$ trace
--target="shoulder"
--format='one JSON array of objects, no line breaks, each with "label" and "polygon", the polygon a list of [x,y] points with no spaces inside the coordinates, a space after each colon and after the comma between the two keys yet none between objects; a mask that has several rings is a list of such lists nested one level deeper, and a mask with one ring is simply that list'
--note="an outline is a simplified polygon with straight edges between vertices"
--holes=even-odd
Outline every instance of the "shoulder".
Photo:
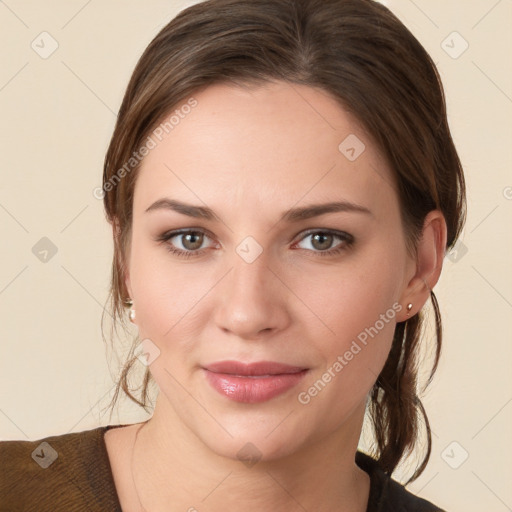
[{"label": "shoulder", "polygon": [[80,511],[101,510],[100,505],[115,502],[115,488],[103,437],[108,426],[90,430],[48,437],[33,441],[24,441],[20,440],[0,442],[0,458],[2,465],[2,473],[0,479],[0,502],[10,510],[55,510]]},{"label": "shoulder", "polygon": [[446,512],[429,501],[415,495],[407,490],[403,485],[394,480],[382,470],[377,461],[368,455],[358,451],[356,454],[356,462],[358,466],[369,474],[371,482],[370,485],[370,493],[367,512]]}]

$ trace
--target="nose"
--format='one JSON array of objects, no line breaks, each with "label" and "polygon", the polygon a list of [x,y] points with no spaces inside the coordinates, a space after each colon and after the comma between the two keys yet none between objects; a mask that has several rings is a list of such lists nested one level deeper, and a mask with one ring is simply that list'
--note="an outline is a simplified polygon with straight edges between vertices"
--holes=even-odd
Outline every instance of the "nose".
[{"label": "nose", "polygon": [[268,336],[286,328],[290,322],[290,317],[287,308],[289,291],[283,283],[283,276],[279,276],[275,269],[270,268],[264,252],[253,263],[248,263],[236,254],[234,255],[232,269],[216,290],[218,294],[214,316],[214,320],[217,326],[225,332],[244,339],[253,340],[259,339],[263,336]]}]

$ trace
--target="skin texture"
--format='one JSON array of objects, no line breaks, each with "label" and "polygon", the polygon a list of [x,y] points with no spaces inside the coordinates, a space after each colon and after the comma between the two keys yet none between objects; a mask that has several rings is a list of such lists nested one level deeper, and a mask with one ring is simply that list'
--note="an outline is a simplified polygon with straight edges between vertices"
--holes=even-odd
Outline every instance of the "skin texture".
[{"label": "skin texture", "polygon": [[[411,317],[423,306],[440,275],[446,241],[446,225],[439,210],[428,214],[416,258],[407,253],[393,176],[377,148],[356,120],[323,90],[278,82],[249,88],[218,84],[196,93],[197,106],[145,157],[136,183],[131,244],[127,254],[126,286],[133,300],[140,340],[147,338],[161,353],[149,366],[160,390],[153,416],[141,430],[133,451],[135,487],[146,510],[254,511],[269,510],[366,511],[370,478],[354,464],[368,394],[389,354],[395,323],[407,319],[406,304],[412,303]],[[255,404],[237,403],[216,392],[206,381],[202,366],[221,360],[276,361],[310,369],[300,385],[266,402]],[[126,510],[141,510],[127,468],[132,451],[134,427],[110,430],[107,440],[117,486]],[[354,355],[306,405],[298,400],[350,348],[353,341],[390,309],[395,315]],[[285,209],[342,200],[361,205],[372,213],[350,211],[331,213],[296,222],[279,221]],[[145,211],[162,197],[212,209],[220,220],[196,219],[164,208]],[[350,134],[356,135],[366,149],[352,162],[337,147]],[[263,252],[249,264],[236,250],[247,237],[253,237]],[[249,442],[260,458],[251,468],[241,463],[236,453]],[[163,242],[156,239],[164,233],[185,228],[206,233],[188,241],[182,234]],[[327,230],[349,233],[354,239],[352,246],[335,236],[331,239]],[[187,259],[169,252],[171,246],[197,254]],[[328,238],[314,241],[318,231]],[[338,254],[320,254],[342,247]]]}]

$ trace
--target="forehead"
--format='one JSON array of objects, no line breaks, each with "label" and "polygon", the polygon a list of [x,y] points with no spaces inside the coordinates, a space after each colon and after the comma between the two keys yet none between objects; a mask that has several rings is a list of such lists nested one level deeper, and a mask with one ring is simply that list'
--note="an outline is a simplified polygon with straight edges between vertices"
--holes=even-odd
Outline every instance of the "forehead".
[{"label": "forehead", "polygon": [[238,201],[239,205],[272,207],[272,201],[294,203],[300,200],[334,199],[339,198],[362,203],[385,203],[395,199],[392,176],[378,149],[359,122],[325,91],[307,86],[277,82],[245,88],[227,84],[213,85],[193,95],[196,102],[194,108],[181,108],[186,102],[176,106],[166,119],[175,113],[172,125],[168,124],[166,130],[160,129],[159,136],[151,135],[156,145],[143,160],[135,189],[135,207],[142,208],[165,194],[174,196],[179,195],[197,203],[197,199],[218,204],[218,196],[222,195],[224,203]]}]

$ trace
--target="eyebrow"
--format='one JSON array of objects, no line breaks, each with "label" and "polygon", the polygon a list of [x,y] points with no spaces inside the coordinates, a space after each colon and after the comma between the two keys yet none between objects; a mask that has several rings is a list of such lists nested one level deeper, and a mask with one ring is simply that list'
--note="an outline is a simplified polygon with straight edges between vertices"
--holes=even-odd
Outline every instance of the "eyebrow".
[{"label": "eyebrow", "polygon": [[[283,213],[280,220],[288,222],[296,222],[319,216],[324,214],[338,212],[352,212],[369,214],[373,216],[373,213],[366,207],[347,201],[338,201],[321,204],[314,204],[303,207],[291,208]],[[156,201],[147,208],[144,212],[149,212],[157,210],[170,210],[188,216],[212,221],[215,220],[220,222],[222,220],[208,207],[197,206],[188,204],[172,199],[163,198]]]}]

